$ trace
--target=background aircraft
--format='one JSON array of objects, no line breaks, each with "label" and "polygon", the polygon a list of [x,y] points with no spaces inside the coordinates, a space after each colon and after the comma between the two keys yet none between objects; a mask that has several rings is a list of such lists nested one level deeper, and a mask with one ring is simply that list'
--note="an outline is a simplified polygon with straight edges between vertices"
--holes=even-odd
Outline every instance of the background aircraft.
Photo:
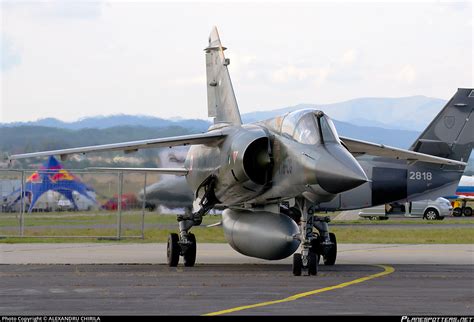
[{"label": "background aircraft", "polygon": [[469,203],[474,201],[474,176],[462,176],[461,181],[460,179],[459,185],[454,195],[446,196],[446,198],[452,200],[453,210],[453,216],[459,217],[463,215],[468,217],[472,216],[472,208]]},{"label": "background aircraft", "polygon": [[[320,255],[326,265],[334,265],[337,254],[336,236],[328,231],[327,218],[315,215],[315,211],[337,209],[356,209],[402,199],[413,200],[436,194],[444,195],[453,193],[464,170],[473,146],[473,126],[474,90],[461,88],[409,149],[405,150],[339,136],[330,118],[321,110],[305,109],[296,111],[264,121],[243,125],[228,71],[229,59],[225,58],[217,30],[215,27],[210,34],[208,46],[205,50],[207,81],[208,117],[214,117],[214,123],[206,133],[173,137],[33,153],[11,156],[10,159],[58,155],[63,158],[70,154],[119,150],[132,153],[138,149],[190,145],[183,168],[153,168],[139,169],[121,168],[121,170],[146,171],[184,176],[193,194],[193,210],[178,215],[179,234],[170,234],[167,249],[168,265],[177,266],[181,255],[186,266],[193,266],[196,259],[196,239],[189,229],[202,223],[202,216],[214,208],[223,209],[222,224],[226,238],[235,250],[245,255],[272,260],[284,258],[293,254],[293,273],[300,276],[304,268],[310,276],[316,274]],[[301,252],[295,252],[301,245]]]}]

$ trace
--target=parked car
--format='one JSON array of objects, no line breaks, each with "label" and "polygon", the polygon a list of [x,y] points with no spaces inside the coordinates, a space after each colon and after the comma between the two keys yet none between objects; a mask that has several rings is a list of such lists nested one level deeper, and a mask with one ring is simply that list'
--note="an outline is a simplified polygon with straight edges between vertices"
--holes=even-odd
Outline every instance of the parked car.
[{"label": "parked car", "polygon": [[421,218],[429,220],[441,220],[452,214],[453,209],[451,203],[446,199],[441,197],[434,200],[425,200],[402,203],[394,203],[363,209],[359,212],[359,216],[363,218],[385,220],[392,217],[415,218]]},{"label": "parked car", "polygon": [[[133,194],[122,194],[121,199],[121,209],[124,210],[128,210],[130,209],[137,208],[142,205],[138,201],[137,197]],[[108,210],[117,210],[118,208],[118,196],[114,194],[114,197],[110,199],[105,203],[102,206],[103,209]]]},{"label": "parked car", "polygon": [[57,211],[70,211],[74,209],[74,207],[71,201],[67,199],[60,199],[57,204]]}]

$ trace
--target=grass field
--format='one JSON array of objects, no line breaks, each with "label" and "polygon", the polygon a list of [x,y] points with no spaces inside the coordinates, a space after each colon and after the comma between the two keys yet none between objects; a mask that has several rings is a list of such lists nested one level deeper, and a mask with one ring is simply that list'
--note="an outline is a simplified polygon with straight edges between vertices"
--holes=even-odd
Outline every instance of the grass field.
[{"label": "grass field", "polygon": [[[457,219],[451,218],[443,221],[429,221],[418,219],[375,221],[366,220],[344,221],[334,221],[330,230],[336,234],[339,243],[380,243],[435,244],[439,243],[454,244],[474,244],[474,219],[468,218]],[[118,242],[112,238],[117,237],[117,214],[112,212],[78,214],[74,213],[41,213],[25,214],[24,221],[24,237],[9,237],[0,239],[0,243],[10,243],[53,242],[57,243],[74,242],[94,242],[105,243],[113,241]],[[121,242],[166,242],[168,234],[172,232],[177,232],[176,216],[145,212],[144,217],[140,211],[133,212],[129,211],[123,213],[121,219],[122,226],[121,235]],[[204,218],[202,225],[192,230],[199,242],[219,243],[226,241],[221,227],[206,228],[205,226],[219,222],[221,217],[217,215],[209,215]],[[14,214],[0,214],[0,235],[18,235],[19,229],[19,218]],[[145,225],[144,238],[126,238],[133,236],[141,236],[142,217]],[[383,226],[412,224],[408,227],[383,229]],[[466,227],[444,228],[446,224],[467,225]],[[109,237],[109,239],[99,239],[93,236]],[[427,224],[431,228],[420,227]],[[69,236],[64,239],[57,236]],[[368,223],[371,227],[365,227]],[[44,238],[38,236],[49,236]],[[358,224],[363,224],[357,228]],[[349,224],[346,228],[345,224]]]}]

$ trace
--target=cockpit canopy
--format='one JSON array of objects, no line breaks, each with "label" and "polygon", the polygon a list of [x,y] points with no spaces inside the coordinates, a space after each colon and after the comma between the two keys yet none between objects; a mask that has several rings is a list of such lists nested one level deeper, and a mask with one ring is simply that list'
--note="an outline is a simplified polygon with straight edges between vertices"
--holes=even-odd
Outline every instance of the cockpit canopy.
[{"label": "cockpit canopy", "polygon": [[332,121],[330,118],[320,111],[311,109],[305,109],[288,113],[288,114],[264,121],[263,123],[273,131],[303,144],[313,145],[324,142],[339,142],[338,134]]}]

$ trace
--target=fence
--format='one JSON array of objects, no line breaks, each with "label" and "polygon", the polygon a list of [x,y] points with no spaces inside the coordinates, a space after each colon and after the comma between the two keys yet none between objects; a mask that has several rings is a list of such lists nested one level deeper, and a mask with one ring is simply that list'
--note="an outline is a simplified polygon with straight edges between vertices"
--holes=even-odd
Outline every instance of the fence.
[{"label": "fence", "polygon": [[156,206],[146,201],[146,186],[158,180],[158,176],[154,174],[131,172],[98,172],[66,169],[54,170],[10,170],[0,170],[0,237],[83,238],[115,239],[132,238],[144,238],[145,224],[145,214]]}]

